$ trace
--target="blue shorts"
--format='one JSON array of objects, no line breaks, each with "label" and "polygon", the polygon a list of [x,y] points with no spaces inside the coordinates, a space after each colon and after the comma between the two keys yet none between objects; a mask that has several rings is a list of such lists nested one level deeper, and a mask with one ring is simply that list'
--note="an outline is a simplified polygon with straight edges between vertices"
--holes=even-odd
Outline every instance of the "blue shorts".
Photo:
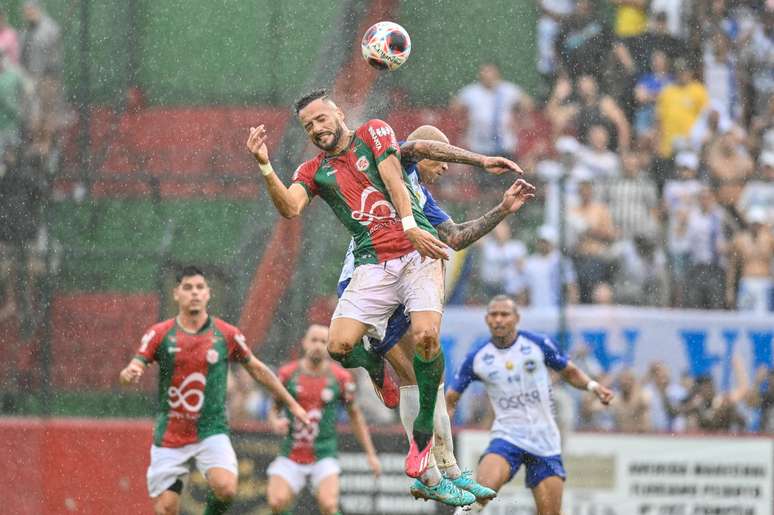
[{"label": "blue shorts", "polygon": [[534,455],[503,439],[496,438],[491,441],[481,458],[489,454],[496,454],[502,457],[507,461],[511,468],[508,481],[510,481],[524,463],[526,470],[525,484],[527,488],[532,489],[545,479],[549,477],[556,476],[566,480],[566,473],[560,455],[546,457]]},{"label": "blue shorts", "polygon": [[[410,319],[409,315],[405,313],[405,306],[399,305],[388,321],[384,339],[380,341],[374,338],[369,339],[372,352],[383,357],[394,347],[407,331],[410,325]],[[338,298],[342,295],[349,283],[350,279],[338,283],[337,290]]]}]

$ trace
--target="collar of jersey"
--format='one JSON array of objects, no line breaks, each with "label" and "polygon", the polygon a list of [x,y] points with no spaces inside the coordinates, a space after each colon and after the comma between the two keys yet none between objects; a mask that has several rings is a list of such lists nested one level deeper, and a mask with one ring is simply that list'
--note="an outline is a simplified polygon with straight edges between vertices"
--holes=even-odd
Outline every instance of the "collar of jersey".
[{"label": "collar of jersey", "polygon": [[175,320],[175,324],[177,328],[186,334],[191,335],[197,335],[202,333],[209,329],[212,321],[210,316],[208,315],[207,319],[203,325],[199,330],[195,332],[191,332],[185,329],[179,322],[179,319],[176,315]]},{"label": "collar of jersey", "polygon": [[490,342],[496,350],[507,350],[513,347],[520,335],[520,331],[517,330],[516,335],[513,341],[506,347],[498,347],[491,339]]}]

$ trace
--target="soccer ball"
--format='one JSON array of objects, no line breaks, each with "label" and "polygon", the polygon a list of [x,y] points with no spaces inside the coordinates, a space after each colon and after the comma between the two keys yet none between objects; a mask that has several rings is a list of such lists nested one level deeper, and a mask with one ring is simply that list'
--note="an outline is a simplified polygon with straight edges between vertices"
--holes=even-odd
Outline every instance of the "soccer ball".
[{"label": "soccer ball", "polygon": [[370,65],[377,69],[393,71],[400,67],[408,59],[411,49],[411,41],[408,33],[402,26],[393,22],[383,21],[375,24],[368,29],[364,35],[361,44],[361,49],[363,57]]}]

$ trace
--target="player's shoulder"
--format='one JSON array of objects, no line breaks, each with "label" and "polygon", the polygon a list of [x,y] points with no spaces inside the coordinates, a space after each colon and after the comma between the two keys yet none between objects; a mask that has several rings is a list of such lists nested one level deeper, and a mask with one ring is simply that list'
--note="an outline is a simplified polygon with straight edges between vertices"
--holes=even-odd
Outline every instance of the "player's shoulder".
[{"label": "player's shoulder", "polygon": [[294,374],[298,370],[299,364],[298,360],[294,360],[284,364],[279,368],[278,373],[279,377],[288,377]]},{"label": "player's shoulder", "polygon": [[337,363],[331,363],[329,368],[338,381],[342,381],[347,382],[353,381],[353,377],[351,372],[341,366]]},{"label": "player's shoulder", "polygon": [[153,333],[153,337],[163,337],[174,327],[175,323],[175,319],[171,318],[154,324],[148,328],[145,332],[146,335]]},{"label": "player's shoulder", "polygon": [[323,160],[325,156],[325,152],[320,152],[313,158],[303,162],[297,167],[292,176],[292,180],[297,180],[301,176],[309,174],[314,174],[321,165]]},{"label": "player's shoulder", "polygon": [[213,326],[219,331],[225,335],[229,336],[237,334],[241,332],[237,327],[219,318],[215,317],[211,317],[212,322]]},{"label": "player's shoulder", "polygon": [[536,332],[520,330],[519,332],[519,336],[524,338],[538,346],[543,350],[547,349],[554,352],[559,352],[560,350],[551,337],[546,334]]},{"label": "player's shoulder", "polygon": [[389,124],[383,120],[376,118],[367,121],[360,126],[356,131],[357,136],[361,139],[365,139],[366,135],[375,139],[395,133]]},{"label": "player's shoulder", "polygon": [[468,359],[473,360],[480,354],[486,350],[486,348],[490,346],[491,342],[488,338],[487,340],[482,340],[475,343],[469,350],[467,356]]}]

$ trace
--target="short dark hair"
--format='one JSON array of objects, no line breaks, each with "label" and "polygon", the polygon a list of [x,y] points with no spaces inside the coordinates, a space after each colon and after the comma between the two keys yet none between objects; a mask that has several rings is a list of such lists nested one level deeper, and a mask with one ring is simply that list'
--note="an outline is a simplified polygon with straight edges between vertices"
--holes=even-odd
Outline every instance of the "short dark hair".
[{"label": "short dark hair", "polygon": [[189,277],[200,275],[206,279],[204,272],[196,265],[188,265],[179,269],[176,273],[176,284],[180,284],[184,278]]},{"label": "short dark hair", "polygon": [[498,294],[491,298],[487,306],[487,307],[496,302],[510,302],[512,310],[514,314],[518,314],[518,308],[516,303],[514,299],[508,295],[502,294]]},{"label": "short dark hair", "polygon": [[318,99],[329,100],[329,94],[327,90],[323,88],[307,93],[296,101],[294,105],[295,114],[298,116],[299,112],[308,105],[312,102]]}]

